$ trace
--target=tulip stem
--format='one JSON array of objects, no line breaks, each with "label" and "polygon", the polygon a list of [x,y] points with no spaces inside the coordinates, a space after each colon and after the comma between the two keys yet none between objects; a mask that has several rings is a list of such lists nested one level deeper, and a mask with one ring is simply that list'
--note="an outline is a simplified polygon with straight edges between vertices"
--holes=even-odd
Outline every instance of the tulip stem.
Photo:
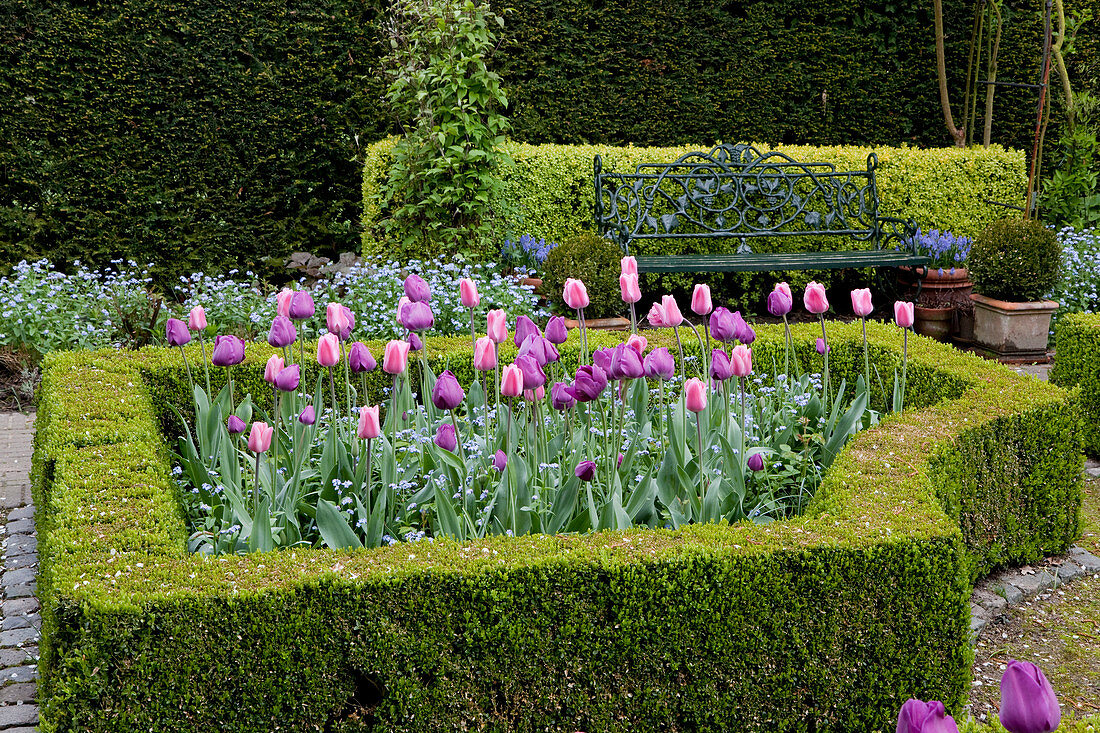
[{"label": "tulip stem", "polygon": [[305,331],[306,321],[301,321],[301,334],[299,340],[301,357],[300,362],[304,368],[305,362],[304,342],[305,340]]},{"label": "tulip stem", "polygon": [[255,465],[255,476],[253,498],[253,503],[252,518],[254,523],[256,520],[256,516],[258,513],[258,507],[260,488],[260,460],[261,452],[256,450]]},{"label": "tulip stem", "polygon": [[394,456],[394,460],[396,460],[397,450],[396,442],[397,428],[397,403],[398,381],[398,374],[393,374],[393,383],[391,393],[392,402],[391,415],[391,421],[393,425],[393,437],[392,448]]},{"label": "tulip stem", "polygon": [[828,344],[827,335],[823,313],[819,317],[823,335],[824,360],[823,375],[823,391],[826,414],[830,412],[829,391],[829,355],[830,349]]},{"label": "tulip stem", "polygon": [[709,325],[706,319],[703,319],[703,326],[706,339],[706,347],[705,358],[707,362],[707,370],[709,375],[712,364],[712,356],[713,352],[711,345],[709,331]]},{"label": "tulip stem", "polygon": [[338,430],[338,406],[335,389],[333,368],[329,365],[328,370],[330,381],[330,392],[332,401],[333,423],[334,429]]},{"label": "tulip stem", "polygon": [[194,388],[194,384],[188,362],[184,349],[181,345],[180,348],[181,354],[189,382],[193,392]]},{"label": "tulip stem", "polygon": [[470,324],[471,340],[471,344],[472,352],[476,347],[475,315],[474,308],[469,308],[470,314]]},{"label": "tulip stem", "polygon": [[686,368],[682,343],[678,331],[678,326],[673,326],[674,333],[677,343],[680,359],[680,372],[683,378],[686,382]]},{"label": "tulip stem", "polygon": [[[711,352],[709,350],[701,354],[702,359],[701,360],[702,364],[701,368],[706,369],[705,373],[700,374],[704,382],[707,382],[710,368],[710,356]],[[690,328],[697,338],[701,352],[704,348],[703,338],[700,336],[696,327],[685,319],[684,323]]]},{"label": "tulip stem", "polygon": [[870,391],[870,381],[869,376],[870,372],[869,363],[869,357],[865,317],[861,317],[862,332],[863,338],[863,346],[865,365],[865,381],[868,394]]},{"label": "tulip stem", "polygon": [[369,513],[373,509],[372,504],[372,439],[368,438],[366,441],[366,472],[364,478],[364,486],[366,490],[366,505]]},{"label": "tulip stem", "polygon": [[699,506],[700,510],[697,520],[702,520],[702,510],[705,503],[705,496],[706,492],[704,482],[705,480],[704,461],[701,432],[701,422],[702,412],[696,413],[697,433],[697,440],[699,467],[699,488],[700,492],[699,499]]},{"label": "tulip stem", "polygon": [[578,325],[581,337],[582,353],[584,357],[583,364],[589,364],[589,358],[584,316],[582,307],[577,309],[578,319]]},{"label": "tulip stem", "polygon": [[210,388],[209,371],[205,349],[205,345],[202,331],[200,329],[199,334],[200,347],[203,355],[203,360],[204,372],[207,395],[210,396]]},{"label": "tulip stem", "polygon": [[785,342],[784,375],[789,375],[789,361],[791,341],[791,333],[788,319],[786,314],[783,315]]},{"label": "tulip stem", "polygon": [[632,301],[629,305],[631,321],[631,330],[632,334],[637,334],[637,324],[635,304]]},{"label": "tulip stem", "polygon": [[465,465],[465,456],[463,442],[459,433],[453,409],[449,410],[452,425],[455,431],[456,438],[459,454]]},{"label": "tulip stem", "polygon": [[747,425],[745,403],[745,377],[739,377],[740,403],[740,417],[741,423],[739,452],[738,459],[742,466],[741,476],[744,477],[747,466],[747,461],[745,457],[745,438],[747,430]]},{"label": "tulip stem", "polygon": [[662,450],[667,450],[668,445],[665,434],[665,422],[669,419],[666,411],[664,390],[663,385],[665,380],[658,378],[660,406],[660,416],[659,427],[661,439]]},{"label": "tulip stem", "polygon": [[899,404],[895,406],[897,410],[900,414],[903,410],[907,384],[907,346],[908,328],[903,328],[903,363],[901,383],[901,392],[899,400]]},{"label": "tulip stem", "polygon": [[[344,341],[340,341],[341,358],[344,364],[345,387],[345,391],[347,414],[349,416],[353,415],[350,386],[350,381],[349,362],[347,358]],[[353,445],[357,447],[359,442],[354,440]],[[350,427],[349,429],[349,439],[350,437]]]},{"label": "tulip stem", "polygon": [[276,388],[274,398],[273,435],[273,495],[277,494],[277,467],[278,463],[279,427],[279,409],[280,397],[279,390]]}]

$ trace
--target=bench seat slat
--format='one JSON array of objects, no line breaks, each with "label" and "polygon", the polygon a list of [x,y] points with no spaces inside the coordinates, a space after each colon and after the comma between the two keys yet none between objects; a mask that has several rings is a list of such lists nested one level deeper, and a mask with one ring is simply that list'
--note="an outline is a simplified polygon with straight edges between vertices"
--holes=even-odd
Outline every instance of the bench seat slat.
[{"label": "bench seat slat", "polygon": [[908,252],[888,250],[863,250],[858,251],[795,252],[791,253],[760,253],[642,256],[637,257],[639,272],[656,273],[706,272],[732,272],[833,269],[872,267],[925,266],[931,261],[929,257]]}]

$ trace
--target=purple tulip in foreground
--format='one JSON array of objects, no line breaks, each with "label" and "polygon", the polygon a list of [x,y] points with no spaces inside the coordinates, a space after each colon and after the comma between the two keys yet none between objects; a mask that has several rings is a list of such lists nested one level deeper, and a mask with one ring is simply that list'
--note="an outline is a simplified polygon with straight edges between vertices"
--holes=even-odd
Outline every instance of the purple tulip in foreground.
[{"label": "purple tulip in foreground", "polygon": [[718,307],[710,315],[709,323],[711,335],[717,340],[721,342],[727,342],[735,339],[737,335],[737,331],[733,313],[724,307]]},{"label": "purple tulip in foreground", "polygon": [[247,426],[245,422],[235,415],[230,415],[227,421],[227,426],[228,432],[232,435],[240,435],[246,430]]},{"label": "purple tulip in foreground", "polygon": [[522,315],[516,319],[515,331],[513,340],[516,347],[519,348],[529,336],[533,335],[538,336],[542,335],[537,325],[528,316]]},{"label": "purple tulip in foreground", "polygon": [[502,472],[505,470],[508,461],[507,456],[502,450],[497,450],[493,458],[492,464],[498,471]]},{"label": "purple tulip in foreground", "polygon": [[586,460],[577,464],[575,471],[576,476],[583,481],[590,481],[594,478],[596,465],[592,460]]},{"label": "purple tulip in foreground", "polygon": [[1010,733],[1050,733],[1058,728],[1061,718],[1060,707],[1053,689],[1040,668],[1032,663],[1010,660],[1001,681],[1001,693],[1000,722]]},{"label": "purple tulip in foreground", "polygon": [[459,406],[465,398],[465,393],[454,374],[446,369],[438,378],[432,390],[431,397],[432,402],[439,410],[452,410]]},{"label": "purple tulip in foreground", "polygon": [[637,351],[628,344],[624,343],[618,345],[612,352],[612,367],[611,372],[616,379],[636,379],[644,376],[645,372],[642,359]]},{"label": "purple tulip in foreground", "polygon": [[551,388],[551,403],[554,409],[561,411],[567,410],[576,404],[576,400],[574,395],[572,386],[561,382],[557,382]]},{"label": "purple tulip in foreground", "polygon": [[434,315],[430,307],[426,303],[420,302],[411,302],[402,309],[401,316],[401,325],[411,331],[415,332],[429,330],[434,324]]},{"label": "purple tulip in foreground", "polygon": [[456,452],[458,443],[457,436],[455,429],[450,423],[441,423],[438,428],[433,442],[439,447],[452,453]]},{"label": "purple tulip in foreground", "polygon": [[316,421],[316,414],[313,406],[309,405],[301,412],[298,418],[299,422],[308,426],[314,425]]},{"label": "purple tulip in foreground", "polygon": [[545,337],[553,344],[558,345],[565,342],[568,337],[568,331],[565,325],[564,318],[560,316],[555,316],[550,319],[545,330]]},{"label": "purple tulip in foreground", "polygon": [[272,347],[279,348],[283,348],[289,346],[295,342],[297,338],[296,330],[290,319],[287,316],[277,315],[273,321],[268,334],[267,341]]},{"label": "purple tulip in foreground", "polygon": [[896,733],[958,733],[957,725],[951,716],[946,714],[943,704],[939,701],[926,702],[915,699],[910,699],[905,702],[900,710],[896,729]]},{"label": "purple tulip in foreground", "polygon": [[650,378],[658,378],[662,380],[666,380],[671,379],[675,372],[675,362],[667,347],[661,347],[655,349],[646,356],[644,361],[644,365],[646,376]]},{"label": "purple tulip in foreground", "polygon": [[241,363],[244,358],[245,345],[241,339],[233,335],[221,335],[216,337],[212,357],[212,363],[216,366],[226,367]]},{"label": "purple tulip in foreground", "polygon": [[762,454],[758,453],[755,453],[748,458],[747,465],[750,470],[755,471],[760,471],[764,469],[764,464]]},{"label": "purple tulip in foreground", "polygon": [[291,297],[289,303],[288,316],[293,320],[299,321],[311,318],[315,313],[315,304],[310,293],[306,291],[297,291]]},{"label": "purple tulip in foreground", "polygon": [[300,367],[297,363],[279,371],[275,378],[274,385],[278,390],[286,392],[292,392],[298,388],[300,380]]},{"label": "purple tulip in foreground", "polygon": [[190,342],[191,337],[186,323],[181,320],[173,318],[168,318],[166,326],[166,338],[169,345],[176,347],[181,347]]},{"label": "purple tulip in foreground", "polygon": [[359,373],[373,371],[377,366],[377,362],[365,344],[361,342],[355,342],[351,346],[348,352],[348,365],[352,372],[357,374]]},{"label": "purple tulip in foreground", "polygon": [[724,381],[730,378],[733,374],[728,356],[722,349],[713,349],[711,358],[710,375],[711,378],[720,382]]},{"label": "purple tulip in foreground", "polygon": [[607,386],[607,377],[605,373],[600,367],[592,365],[585,365],[578,368],[575,374],[574,395],[578,402],[590,402],[596,400]]},{"label": "purple tulip in foreground", "polygon": [[404,280],[404,289],[405,293],[410,300],[414,302],[425,302],[431,300],[431,292],[427,283],[419,276],[415,274],[411,274]]}]

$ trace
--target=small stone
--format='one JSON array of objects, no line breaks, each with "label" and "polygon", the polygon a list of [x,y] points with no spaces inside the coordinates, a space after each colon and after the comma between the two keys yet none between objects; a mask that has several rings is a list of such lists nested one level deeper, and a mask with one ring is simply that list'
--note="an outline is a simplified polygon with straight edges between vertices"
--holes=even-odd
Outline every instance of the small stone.
[{"label": "small stone", "polygon": [[9,570],[3,573],[2,579],[2,583],[5,587],[17,585],[29,584],[35,581],[36,577],[36,571],[32,568],[19,568],[21,569]]},{"label": "small stone", "polygon": [[4,569],[9,570],[27,567],[36,568],[38,563],[37,553],[32,553],[5,558],[4,563]]},{"label": "small stone", "polygon": [[31,642],[37,642],[39,633],[38,629],[32,628],[25,628],[21,629],[16,629],[0,632],[0,647],[14,647]]},{"label": "small stone", "polygon": [[1017,587],[1010,583],[1003,583],[995,586],[990,589],[994,592],[1003,595],[1008,605],[1015,605],[1023,599],[1023,592]]},{"label": "small stone", "polygon": [[6,531],[11,534],[33,534],[35,531],[35,521],[31,518],[25,518],[9,522],[6,526]]},{"label": "small stone", "polygon": [[23,534],[13,535],[8,539],[6,550],[6,557],[10,557],[35,553],[37,548],[37,538],[33,535]]},{"label": "small stone", "polygon": [[[1,681],[11,683],[31,682],[37,679],[37,672],[35,666],[24,665],[17,667],[4,669],[0,674],[3,677]],[[0,729],[4,724],[0,723]]]},{"label": "small stone", "polygon": [[38,712],[37,705],[9,705],[0,707],[0,728],[10,728],[14,726],[35,726],[38,722]]},{"label": "small stone", "polygon": [[4,601],[0,607],[0,612],[4,616],[10,616],[21,615],[40,610],[38,599],[33,597],[27,597]]},{"label": "small stone", "polygon": [[22,703],[30,703],[36,701],[36,685],[32,683],[17,683],[0,688],[0,705],[12,705]]},{"label": "small stone", "polygon": [[1088,468],[1084,471],[1089,477],[1094,478],[1100,478],[1100,468]]},{"label": "small stone", "polygon": [[1057,567],[1057,576],[1060,582],[1065,582],[1070,581],[1082,575],[1084,571],[1080,566],[1067,560]]},{"label": "small stone", "polygon": [[35,509],[33,504],[30,504],[23,507],[18,508],[12,511],[8,516],[8,521],[11,522],[16,520],[33,518],[35,513]]},{"label": "small stone", "polygon": [[4,599],[15,599],[35,596],[36,587],[34,583],[28,585],[22,585],[6,587],[4,590]]},{"label": "small stone", "polygon": [[[26,664],[30,660],[37,655],[37,647],[26,647],[22,648],[0,648],[0,668],[13,667]],[[31,653],[31,649],[34,649],[34,654]]]},{"label": "small stone", "polygon": [[998,611],[1007,605],[1006,599],[1002,596],[990,591],[980,589],[974,591],[972,599],[988,611],[993,612]]},{"label": "small stone", "polygon": [[971,612],[972,618],[980,618],[985,620],[989,620],[990,614],[988,611],[980,605],[971,602]]},{"label": "small stone", "polygon": [[29,619],[25,616],[11,616],[9,617],[4,617],[2,624],[0,624],[0,630],[8,630],[25,628],[29,628],[32,626]]},{"label": "small stone", "polygon": [[1093,573],[1100,572],[1100,558],[1084,549],[1076,546],[1070,549],[1068,555],[1073,562],[1081,566],[1084,572],[1089,573]]},{"label": "small stone", "polygon": [[972,616],[971,622],[970,624],[971,638],[974,639],[980,634],[987,624],[987,619],[976,616]]},{"label": "small stone", "polygon": [[1033,575],[1023,575],[1014,579],[1013,584],[1022,591],[1025,595],[1033,595],[1039,592],[1053,587],[1057,581],[1056,577],[1050,573],[1044,570]]}]

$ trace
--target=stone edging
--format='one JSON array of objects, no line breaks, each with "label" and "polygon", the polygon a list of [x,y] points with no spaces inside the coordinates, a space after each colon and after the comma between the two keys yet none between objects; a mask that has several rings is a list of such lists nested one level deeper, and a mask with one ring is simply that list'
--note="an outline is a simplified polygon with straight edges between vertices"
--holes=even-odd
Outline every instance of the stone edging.
[{"label": "stone edging", "polygon": [[39,602],[35,596],[36,588],[35,578],[38,564],[33,505],[13,509],[8,516],[6,525],[0,527],[0,545],[3,549],[3,598],[0,631],[0,729],[6,733],[31,733],[38,724],[38,707],[36,701],[37,664],[39,657],[38,644],[40,628]]}]

